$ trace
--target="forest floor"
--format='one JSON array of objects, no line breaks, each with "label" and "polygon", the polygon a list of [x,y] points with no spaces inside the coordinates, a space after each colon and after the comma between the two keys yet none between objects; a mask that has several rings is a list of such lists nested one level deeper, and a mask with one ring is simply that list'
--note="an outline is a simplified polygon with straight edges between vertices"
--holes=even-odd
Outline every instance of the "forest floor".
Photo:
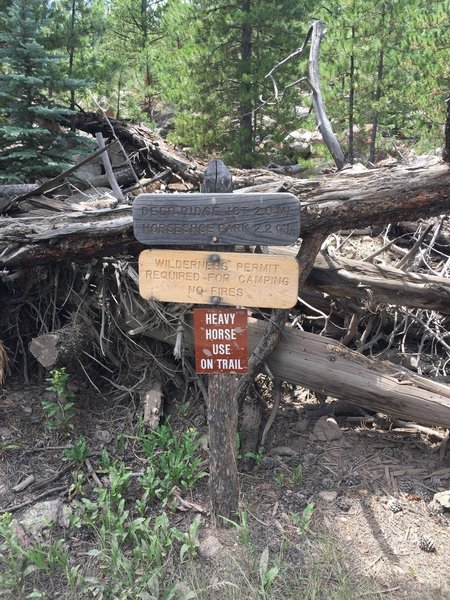
[{"label": "forest floor", "polygon": [[[383,430],[362,425],[355,427],[336,417],[341,437],[325,443],[314,438],[313,430],[317,420],[304,418],[304,404],[316,402],[300,389],[284,396],[264,451],[251,471],[240,474],[240,516],[226,528],[214,528],[210,520],[207,476],[200,473],[208,468],[206,445],[207,424],[203,402],[192,398],[183,404],[167,403],[170,428],[160,430],[158,442],[139,425],[139,410],[133,403],[117,405],[78,387],[69,420],[43,410],[42,401],[53,397],[43,383],[27,386],[11,380],[0,392],[0,511],[13,510],[13,516],[0,516],[0,598],[40,598],[167,599],[288,598],[352,600],[358,598],[429,600],[450,599],[450,512],[429,511],[434,492],[450,489],[450,461],[438,451],[435,441],[416,432]],[[176,471],[175,454],[181,463],[178,487],[167,492],[159,468]],[[161,463],[167,449],[173,453],[169,461]],[[150,473],[146,468],[153,463],[156,469]]]}]

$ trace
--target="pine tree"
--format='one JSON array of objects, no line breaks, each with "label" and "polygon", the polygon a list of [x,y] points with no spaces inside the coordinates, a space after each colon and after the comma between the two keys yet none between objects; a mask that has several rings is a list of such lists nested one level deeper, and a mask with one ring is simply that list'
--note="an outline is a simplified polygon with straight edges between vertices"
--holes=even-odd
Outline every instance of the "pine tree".
[{"label": "pine tree", "polygon": [[29,181],[39,177],[51,176],[60,171],[67,151],[64,142],[65,135],[59,126],[65,119],[68,124],[73,112],[57,105],[52,98],[58,98],[58,94],[77,87],[81,82],[62,77],[59,68],[59,58],[47,51],[42,43],[42,33],[45,23],[41,0],[13,0],[5,18],[5,27],[0,36],[0,61],[4,66],[0,78],[0,108],[3,123],[0,127],[0,180],[4,182]]},{"label": "pine tree", "polygon": [[[326,99],[330,114],[342,129],[348,128],[348,158],[352,162],[353,158],[375,160],[377,147],[383,145],[382,136],[417,139],[419,132],[428,137],[438,139],[440,134],[438,127],[443,122],[445,106],[444,101],[447,88],[448,50],[450,43],[450,30],[447,25],[450,3],[446,0],[375,0],[369,4],[364,0],[339,0],[329,5],[323,16],[329,27],[322,49],[321,69],[325,74],[323,80]],[[360,139],[366,137],[366,144],[353,148],[353,127],[361,129]]]},{"label": "pine tree", "polygon": [[[164,97],[173,107],[177,115],[177,135],[183,142],[210,153],[215,151],[234,164],[249,167],[257,163],[257,145],[264,135],[268,116],[276,120],[280,133],[288,127],[294,116],[296,92],[291,88],[289,97],[283,105],[261,107],[261,96],[268,98],[272,93],[271,83],[265,76],[275,63],[296,48],[308,28],[308,22],[305,15],[307,4],[292,0],[277,2],[266,0],[194,0],[187,2],[171,0],[164,18],[165,29],[168,33],[167,44],[158,74]],[[287,66],[279,75],[279,86],[298,77],[299,63]]]}]

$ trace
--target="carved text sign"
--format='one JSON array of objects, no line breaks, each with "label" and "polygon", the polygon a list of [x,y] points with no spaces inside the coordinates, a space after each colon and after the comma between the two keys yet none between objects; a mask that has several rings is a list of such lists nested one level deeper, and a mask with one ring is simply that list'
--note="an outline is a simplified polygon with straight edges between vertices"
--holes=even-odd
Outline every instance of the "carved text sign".
[{"label": "carved text sign", "polygon": [[161,301],[211,305],[226,304],[245,307],[290,308],[296,304],[298,293],[298,263],[294,257],[256,254],[207,251],[193,251],[151,249],[143,251],[139,258],[139,290],[142,297]]},{"label": "carved text sign", "polygon": [[246,373],[248,369],[248,337],[247,314],[246,310],[216,308],[218,309],[194,309],[194,318],[195,368],[197,373]]},{"label": "carved text sign", "polygon": [[141,242],[148,245],[169,245],[173,246],[186,245],[285,245],[293,243],[298,239],[300,231],[300,202],[294,195],[287,193],[260,194],[256,193],[241,194],[221,193],[203,193],[199,194],[142,194],[135,199],[133,205],[133,215],[134,235]]}]

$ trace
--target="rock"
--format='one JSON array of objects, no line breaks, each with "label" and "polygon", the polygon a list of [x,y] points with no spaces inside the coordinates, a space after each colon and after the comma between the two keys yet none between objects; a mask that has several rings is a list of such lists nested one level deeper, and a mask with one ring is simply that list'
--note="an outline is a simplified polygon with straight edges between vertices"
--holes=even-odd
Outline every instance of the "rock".
[{"label": "rock", "polygon": [[288,142],[288,146],[289,152],[291,156],[297,156],[306,159],[311,155],[312,150],[311,145],[300,141],[292,141]]},{"label": "rock", "polygon": [[307,130],[299,129],[291,132],[286,136],[285,140],[290,139],[298,141],[308,144],[322,143],[323,141],[322,135],[317,130],[312,132]]},{"label": "rock", "polygon": [[450,490],[445,490],[447,491],[438,492],[434,494],[433,500],[438,503],[442,506],[447,509],[450,509]]},{"label": "rock", "polygon": [[332,502],[333,501],[337,498],[337,493],[336,491],[328,490],[323,490],[318,493],[319,497],[328,502]]},{"label": "rock", "polygon": [[35,539],[39,538],[44,530],[54,523],[58,521],[63,507],[63,503],[61,499],[55,499],[46,501],[40,502],[31,507],[26,510],[18,521],[19,524],[26,534]]},{"label": "rock", "polygon": [[312,436],[314,440],[328,442],[338,440],[342,438],[343,434],[334,418],[330,417],[321,417],[316,423],[313,430]]},{"label": "rock", "polygon": [[220,552],[224,546],[220,542],[216,537],[212,535],[208,535],[200,544],[199,549],[199,555],[204,558],[212,559],[216,557]]},{"label": "rock", "polygon": [[1,438],[5,441],[11,440],[13,437],[13,433],[9,428],[1,426],[0,429],[0,438]]},{"label": "rock", "polygon": [[111,432],[107,430],[103,430],[99,429],[95,431],[95,438],[99,441],[106,444],[110,443],[112,440],[113,436]]}]

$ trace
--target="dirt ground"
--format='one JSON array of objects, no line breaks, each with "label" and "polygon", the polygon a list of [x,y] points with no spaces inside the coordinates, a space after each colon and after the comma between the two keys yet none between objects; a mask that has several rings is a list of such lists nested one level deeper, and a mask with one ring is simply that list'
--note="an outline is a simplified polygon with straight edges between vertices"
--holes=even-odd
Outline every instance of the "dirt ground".
[{"label": "dirt ground", "polygon": [[[295,395],[285,396],[270,433],[263,457],[252,470],[240,475],[241,503],[246,512],[251,546],[260,554],[267,545],[271,555],[282,556],[284,577],[319,567],[331,577],[337,577],[336,568],[344,570],[349,582],[356,582],[354,593],[341,598],[450,599],[450,512],[439,510],[432,501],[434,493],[450,489],[450,456],[439,450],[438,440],[412,431],[390,431],[364,424],[350,425],[345,417],[335,417],[342,437],[326,443],[313,438],[313,429],[317,419],[305,417],[305,392],[297,390]],[[28,508],[13,510],[24,502],[39,503],[46,492],[45,500],[58,497],[69,505],[70,473],[62,459],[62,452],[70,440],[59,441],[45,428],[41,401],[48,395],[45,384],[26,386],[10,380],[0,391],[0,511],[14,510],[16,519]],[[73,438],[83,434],[94,451],[91,461],[95,470],[97,454],[105,447],[114,456],[120,455],[130,470],[142,469],[141,459],[134,454],[130,443],[140,410],[133,404],[112,405],[109,401],[78,389],[76,402],[77,416]],[[193,489],[187,499],[205,509],[200,530],[200,541],[212,535],[221,543],[221,551],[212,559],[207,552],[197,558],[213,589],[227,563],[226,557],[240,555],[248,550],[235,529],[217,530],[212,527],[207,512],[209,505],[207,479],[203,479]],[[184,406],[167,405],[173,427],[180,430],[194,426],[203,437],[208,433],[203,403],[192,400]],[[309,502],[314,505],[311,521],[300,536],[293,515],[301,515]],[[323,550],[326,540],[332,540],[331,547],[340,551],[339,567]],[[174,511],[170,518],[179,523],[184,519],[192,519],[196,510]],[[14,492],[12,488],[32,475],[35,481],[23,490]],[[82,542],[74,531],[70,537],[73,548],[78,550]],[[202,455],[207,469],[207,453],[204,448]],[[205,597],[222,598],[217,592]],[[312,397],[306,403],[316,405]]]}]

